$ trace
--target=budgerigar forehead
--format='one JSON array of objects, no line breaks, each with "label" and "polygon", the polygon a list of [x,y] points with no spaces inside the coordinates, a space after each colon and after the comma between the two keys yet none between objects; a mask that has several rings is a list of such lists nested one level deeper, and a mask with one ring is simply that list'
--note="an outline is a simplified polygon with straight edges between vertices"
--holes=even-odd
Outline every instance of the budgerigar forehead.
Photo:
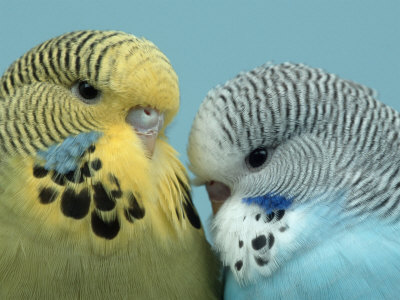
[{"label": "budgerigar forehead", "polygon": [[84,30],[68,33],[49,40],[33,48],[10,66],[1,79],[0,86],[0,97],[5,97],[21,86],[35,82],[45,82],[57,84],[69,87],[79,80],[87,82],[103,92],[110,92],[122,97],[126,95],[140,95],[146,98],[142,102],[158,105],[170,111],[170,116],[166,116],[169,121],[177,111],[179,104],[179,95],[178,80],[174,70],[166,56],[151,42],[123,32],[113,31]]},{"label": "budgerigar forehead", "polygon": [[333,74],[327,73],[320,69],[312,68],[299,64],[286,63],[279,65],[273,65],[267,64],[254,69],[248,72],[243,72],[223,85],[210,90],[199,110],[193,125],[194,136],[199,129],[208,132],[209,139],[205,143],[215,143],[221,148],[230,147],[240,149],[243,153],[261,145],[273,147],[296,131],[304,129],[307,115],[314,113],[311,109],[320,106],[333,105],[344,97],[371,97],[375,94],[373,90],[350,81],[343,80]]},{"label": "budgerigar forehead", "polygon": [[115,31],[108,31],[87,30],[72,32],[50,39],[33,48],[11,65],[4,75],[15,76],[11,82],[7,81],[7,76],[3,76],[2,85],[5,93],[9,93],[17,86],[31,82],[46,81],[65,84],[78,79],[89,79],[92,84],[109,81],[116,63],[120,60],[125,61],[136,54],[143,56],[149,56],[156,52],[158,58],[160,58],[169,64],[168,60],[158,49],[154,44],[148,41],[123,32]]},{"label": "budgerigar forehead", "polygon": [[[345,129],[352,125],[343,123],[338,126],[338,118],[349,123],[353,118],[364,118],[363,113],[376,103],[374,91],[368,87],[346,80],[317,68],[312,68],[302,64],[285,63],[277,65],[266,64],[247,72],[243,72],[224,84],[216,87],[209,92],[200,107],[193,124],[189,140],[188,151],[191,166],[200,176],[210,177],[206,174],[230,174],[234,177],[236,172],[240,173],[245,166],[244,158],[252,151],[260,147],[273,149],[292,137],[311,132],[317,133],[328,132],[330,136],[346,134],[360,134],[356,131],[349,131]],[[344,112],[351,117],[343,120]]]}]

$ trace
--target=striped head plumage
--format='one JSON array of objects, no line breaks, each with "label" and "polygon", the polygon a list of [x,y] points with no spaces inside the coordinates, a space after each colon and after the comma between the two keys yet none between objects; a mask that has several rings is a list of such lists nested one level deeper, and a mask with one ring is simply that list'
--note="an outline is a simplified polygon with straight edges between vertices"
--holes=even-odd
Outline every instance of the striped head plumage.
[{"label": "striped head plumage", "polygon": [[[3,213],[11,209],[20,217],[31,218],[34,225],[29,229],[47,232],[38,238],[47,239],[54,234],[52,230],[66,230],[80,238],[92,237],[95,244],[114,239],[122,232],[121,241],[125,241],[124,236],[137,232],[128,226],[137,220],[156,218],[156,222],[142,222],[161,234],[166,230],[166,225],[178,228],[185,227],[186,220],[197,229],[202,226],[190,199],[189,188],[184,168],[176,158],[176,152],[167,144],[164,131],[177,112],[179,105],[178,79],[167,57],[151,42],[125,33],[113,31],[78,31],[65,34],[47,41],[32,49],[11,65],[0,80],[0,206]],[[45,231],[46,226],[52,226],[51,230]]]},{"label": "striped head plumage", "polygon": [[[222,261],[230,268],[234,278],[241,284],[246,284],[259,276],[272,276],[278,268],[283,268],[300,252],[315,246],[323,237],[347,234],[345,228],[362,228],[374,222],[375,229],[392,223],[398,229],[400,220],[400,138],[400,116],[398,112],[378,101],[375,92],[369,88],[318,69],[299,64],[284,63],[277,65],[266,64],[248,72],[244,72],[209,92],[201,105],[192,126],[188,148],[191,169],[195,174],[197,184],[205,184],[216,215],[212,224],[215,247],[220,253]],[[283,296],[275,281],[271,280],[271,294]],[[301,270],[291,269],[294,275]],[[298,287],[304,286],[299,278]],[[343,253],[340,248],[337,253]]]},{"label": "striped head plumage", "polygon": [[[165,125],[169,123],[177,112],[179,105],[178,79],[167,58],[151,42],[121,32],[107,31],[78,31],[54,38],[32,49],[11,65],[1,78],[0,85],[0,98],[21,99],[21,95],[30,95],[22,100],[11,102],[2,120],[21,118],[17,115],[23,105],[25,121],[29,121],[30,128],[20,128],[20,138],[29,137],[29,141],[12,146],[10,151],[31,152],[48,147],[69,135],[87,131],[108,129],[115,124],[125,122],[129,110],[136,107],[153,108],[164,113]],[[3,134],[5,148],[11,146],[7,134]],[[46,131],[40,135],[35,126],[46,126]],[[12,135],[18,130],[17,126],[12,126]],[[55,94],[60,101],[50,101]],[[88,94],[82,96],[81,91]]]},{"label": "striped head plumage", "polygon": [[[368,189],[370,179],[376,178],[376,171],[386,178],[388,187],[396,185],[397,167],[391,163],[396,156],[399,142],[398,137],[400,126],[399,113],[376,100],[374,91],[366,87],[314,68],[287,63],[279,65],[265,65],[245,73],[210,91],[201,106],[192,128],[188,150],[192,167],[196,174],[198,183],[203,184],[211,180],[221,181],[247,195],[270,193],[283,194],[298,202],[329,189],[338,190],[358,188],[363,190]],[[400,203],[393,200],[392,205],[387,205],[372,213],[391,215],[391,211]],[[363,205],[349,201],[348,205],[356,210],[362,209]],[[382,170],[382,164],[388,168],[387,172],[382,174],[377,170]],[[361,202],[371,204],[370,199],[365,199]],[[264,176],[263,181],[259,182],[260,173]],[[379,201],[374,199],[376,206]]]}]

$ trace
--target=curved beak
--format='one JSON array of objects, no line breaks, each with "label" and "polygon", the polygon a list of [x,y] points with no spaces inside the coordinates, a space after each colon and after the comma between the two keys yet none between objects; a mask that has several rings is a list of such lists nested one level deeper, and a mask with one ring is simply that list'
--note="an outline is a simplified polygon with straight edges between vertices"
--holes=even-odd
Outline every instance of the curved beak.
[{"label": "curved beak", "polygon": [[158,135],[158,130],[157,132],[153,132],[149,134],[143,134],[139,132],[137,132],[138,137],[141,139],[145,149],[149,157],[151,158],[154,152],[156,142]]},{"label": "curved beak", "polygon": [[143,145],[146,150],[148,157],[151,158],[154,152],[156,142],[158,135],[162,128],[164,123],[164,114],[155,109],[148,107],[133,107],[128,113],[126,119],[127,123],[131,125],[135,131],[137,135],[142,141]]},{"label": "curved beak", "polygon": [[220,208],[224,203],[230,196],[231,195],[231,191],[229,187],[223,183],[216,181],[210,181],[205,184],[206,190],[209,196],[209,198],[211,202],[212,208],[214,215],[217,213]]}]

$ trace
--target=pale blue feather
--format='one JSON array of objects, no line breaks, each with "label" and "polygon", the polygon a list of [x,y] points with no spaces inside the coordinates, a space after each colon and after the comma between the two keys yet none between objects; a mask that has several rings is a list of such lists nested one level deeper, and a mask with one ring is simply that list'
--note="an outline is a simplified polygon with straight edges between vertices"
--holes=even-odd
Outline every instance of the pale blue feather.
[{"label": "pale blue feather", "polygon": [[[240,286],[229,269],[227,269],[225,287],[225,299],[347,299],[398,299],[400,294],[400,224],[388,224],[383,220],[373,217],[358,219],[354,216],[346,216],[339,205],[340,201],[329,201],[329,205],[318,203],[300,205],[292,209],[307,211],[305,222],[309,225],[296,233],[298,244],[295,248],[281,249],[277,260],[280,266],[270,277],[258,277],[255,283],[244,286]],[[290,224],[290,230],[296,230],[296,224]]]},{"label": "pale blue feather", "polygon": [[44,168],[48,170],[54,170],[61,174],[65,174],[69,172],[77,169],[78,165],[78,161],[85,151],[101,137],[102,133],[94,131],[91,132],[81,133],[75,136],[69,136],[61,143],[50,146],[47,150],[42,150],[38,151],[38,155],[46,161]]}]

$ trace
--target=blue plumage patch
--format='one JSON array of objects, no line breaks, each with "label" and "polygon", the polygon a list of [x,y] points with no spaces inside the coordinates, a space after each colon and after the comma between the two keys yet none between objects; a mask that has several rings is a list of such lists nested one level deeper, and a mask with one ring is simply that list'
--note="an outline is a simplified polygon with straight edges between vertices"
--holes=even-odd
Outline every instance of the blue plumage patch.
[{"label": "blue plumage patch", "polygon": [[253,197],[245,198],[242,199],[243,202],[249,204],[256,204],[260,206],[265,210],[267,214],[271,213],[273,211],[280,210],[284,210],[290,206],[293,201],[293,199],[291,198],[287,198],[278,194],[267,193],[266,195]]},{"label": "blue plumage patch", "polygon": [[78,160],[89,147],[101,137],[102,133],[94,131],[86,133],[82,133],[75,136],[69,136],[61,143],[50,146],[47,150],[38,150],[38,155],[47,161],[44,167],[47,170],[55,170],[61,174],[65,174],[69,172],[77,169],[78,165]]}]

